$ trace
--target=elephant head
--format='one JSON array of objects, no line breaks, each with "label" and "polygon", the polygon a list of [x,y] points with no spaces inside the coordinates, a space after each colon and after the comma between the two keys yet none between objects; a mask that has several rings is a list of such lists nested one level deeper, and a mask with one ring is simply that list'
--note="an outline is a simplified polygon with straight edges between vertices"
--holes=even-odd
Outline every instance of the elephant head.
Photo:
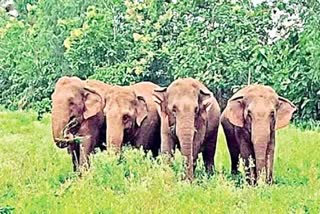
[{"label": "elephant head", "polygon": [[[85,82],[76,77],[61,77],[56,84],[54,92],[52,95],[52,127],[53,137],[56,144],[59,148],[64,148],[68,146],[68,139],[71,135],[75,135],[80,128],[82,122],[97,114],[100,111],[102,111],[101,97],[98,93],[84,89]],[[66,130],[66,126],[72,122],[70,129]],[[61,141],[61,139],[65,139],[65,141]]]},{"label": "elephant head", "polygon": [[271,182],[274,150],[275,138],[275,130],[279,129],[288,125],[293,114],[296,108],[290,101],[277,95],[275,91],[270,86],[256,85],[252,85],[242,92],[237,94],[229,100],[225,117],[235,126],[243,128],[247,134],[247,139],[252,142],[255,162],[255,174],[259,177],[263,169],[266,170],[266,178]]},{"label": "elephant head", "polygon": [[[159,106],[160,116],[161,114],[162,133],[164,129],[171,130],[171,135],[176,137],[180,146],[182,154],[187,157],[187,177],[190,181],[193,179],[194,161],[196,151],[195,146],[199,146],[200,142],[194,142],[197,141],[202,141],[204,137],[205,124],[207,112],[212,104],[212,93],[204,87],[199,87],[203,84],[193,79],[188,78],[184,79],[179,79],[173,82],[168,88],[156,89],[154,92],[154,100]],[[166,147],[166,140],[162,139],[161,146],[162,153],[166,152],[171,153],[171,151],[164,151]],[[164,123],[169,127],[162,127]]]},{"label": "elephant head", "polygon": [[107,145],[114,148],[116,151],[120,151],[123,143],[131,140],[135,137],[136,131],[147,117],[148,111],[147,105],[144,97],[137,95],[133,89],[129,86],[113,86],[108,93],[104,95],[105,101],[104,113],[106,117],[107,128],[106,133]]}]

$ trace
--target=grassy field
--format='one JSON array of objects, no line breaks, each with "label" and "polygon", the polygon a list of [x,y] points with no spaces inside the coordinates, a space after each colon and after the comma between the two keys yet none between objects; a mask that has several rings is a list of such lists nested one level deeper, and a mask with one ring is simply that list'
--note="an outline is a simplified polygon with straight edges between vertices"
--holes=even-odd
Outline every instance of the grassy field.
[{"label": "grassy field", "polygon": [[197,180],[191,185],[181,181],[182,171],[182,158],[178,153],[172,167],[162,163],[161,159],[153,160],[144,157],[140,150],[126,149],[120,162],[116,157],[102,153],[97,153],[93,159],[93,166],[87,174],[80,178],[72,173],[71,160],[66,150],[59,150],[52,142],[50,123],[50,118],[47,114],[42,121],[37,121],[35,113],[17,112],[1,112],[0,118],[0,212],[29,213],[194,213],[320,213],[320,133],[313,131],[302,131],[293,127],[282,129],[277,134],[277,145],[275,171],[275,184],[271,186],[262,185],[253,188],[243,184],[241,179],[232,179],[229,173],[229,159],[223,134],[220,131],[217,154],[215,158],[217,173],[211,178],[207,178],[203,173],[203,166],[201,160],[197,172]]}]

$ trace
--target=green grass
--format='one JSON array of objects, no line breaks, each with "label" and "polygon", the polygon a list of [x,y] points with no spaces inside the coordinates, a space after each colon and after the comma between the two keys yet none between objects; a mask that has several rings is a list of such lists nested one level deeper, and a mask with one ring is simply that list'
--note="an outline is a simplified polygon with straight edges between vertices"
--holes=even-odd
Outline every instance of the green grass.
[{"label": "green grass", "polygon": [[116,157],[98,152],[93,159],[93,166],[87,174],[80,178],[72,173],[71,160],[66,150],[57,149],[52,141],[49,115],[45,115],[43,121],[36,121],[36,113],[18,112],[1,112],[0,117],[0,208],[0,213],[11,210],[15,213],[180,213],[320,213],[320,133],[313,131],[302,131],[293,127],[282,129],[277,134],[277,145],[275,169],[275,184],[271,186],[263,185],[256,187],[250,187],[237,180],[232,179],[229,173],[229,157],[223,135],[220,131],[216,160],[216,175],[208,179],[203,172],[203,165],[200,160],[195,182],[190,185],[181,180],[183,171],[181,155],[177,154],[172,167],[162,163],[161,159],[153,160],[144,157],[143,153],[138,150],[126,149],[120,162]]}]

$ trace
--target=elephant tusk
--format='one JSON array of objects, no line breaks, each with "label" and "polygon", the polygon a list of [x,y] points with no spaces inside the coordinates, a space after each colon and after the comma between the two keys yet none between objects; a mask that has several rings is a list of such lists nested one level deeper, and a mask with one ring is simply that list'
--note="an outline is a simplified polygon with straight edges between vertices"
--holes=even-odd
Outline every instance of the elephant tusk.
[{"label": "elephant tusk", "polygon": [[70,131],[70,129],[71,129],[77,126],[78,124],[79,126],[79,120],[78,122],[77,118],[73,118],[63,129],[63,134],[64,136],[68,136]]},{"label": "elephant tusk", "polygon": [[172,134],[175,134],[176,128],[175,124],[169,127],[169,128]]}]

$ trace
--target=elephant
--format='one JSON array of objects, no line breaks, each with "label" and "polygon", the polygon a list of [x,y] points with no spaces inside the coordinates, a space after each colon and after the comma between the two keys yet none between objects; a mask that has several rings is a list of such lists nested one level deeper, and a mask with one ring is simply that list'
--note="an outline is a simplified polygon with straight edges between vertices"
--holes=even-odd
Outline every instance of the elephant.
[{"label": "elephant", "polygon": [[154,90],[153,97],[158,109],[161,119],[161,153],[173,156],[176,147],[180,149],[182,155],[186,157],[186,175],[185,179],[192,181],[194,178],[194,172],[198,155],[201,151],[206,170],[210,174],[213,172],[217,138],[220,114],[220,108],[218,103],[212,92],[211,92],[198,80],[191,78],[182,78],[174,81],[166,88],[162,88]]},{"label": "elephant", "polygon": [[[246,178],[249,184],[255,185],[260,178],[266,183],[272,184],[273,180],[274,148],[275,150],[275,131],[289,124],[292,114],[296,111],[296,107],[288,100],[280,96],[269,86],[254,84],[245,87],[236,92],[228,101],[227,105],[221,116],[221,123],[223,127],[231,159],[231,173],[236,174],[238,170],[239,154],[244,161],[246,172]],[[262,176],[263,172],[265,172],[265,176]]]},{"label": "elephant", "polygon": [[[54,141],[57,147],[62,148],[68,147],[68,151],[71,155],[73,164],[73,170],[78,171],[82,167],[86,168],[89,167],[89,162],[88,158],[89,154],[93,152],[96,147],[98,147],[102,150],[106,149],[105,145],[102,144],[105,142],[105,133],[106,125],[103,110],[103,103],[95,102],[103,100],[100,93],[105,93],[111,86],[99,81],[93,80],[84,81],[76,77],[63,76],[57,82],[52,97],[52,132]],[[84,88],[86,85],[96,89],[95,91],[91,91]],[[81,144],[75,140],[81,138]]]},{"label": "elephant", "polygon": [[[106,122],[107,128],[106,133],[107,145],[111,147],[117,152],[120,152],[123,145],[129,144],[136,148],[142,147],[146,152],[151,150],[153,157],[157,156],[160,148],[160,118],[157,111],[156,105],[152,99],[152,93],[154,89],[159,88],[156,84],[149,82],[141,82],[130,86],[113,86],[110,90],[104,97],[104,101],[105,105],[103,110],[106,117]],[[88,89],[94,90],[89,87]],[[102,102],[97,100],[96,100],[98,102]]]}]

